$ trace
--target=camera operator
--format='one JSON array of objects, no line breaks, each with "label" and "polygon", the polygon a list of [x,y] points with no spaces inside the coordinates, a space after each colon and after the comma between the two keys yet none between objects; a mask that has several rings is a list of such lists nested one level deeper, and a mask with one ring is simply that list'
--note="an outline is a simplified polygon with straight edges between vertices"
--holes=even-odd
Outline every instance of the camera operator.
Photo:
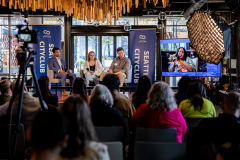
[{"label": "camera operator", "polygon": [[[25,129],[27,129],[31,124],[35,116],[41,111],[41,107],[40,103],[39,98],[34,97],[33,98],[32,93],[28,92],[26,86],[23,94],[22,112],[21,121],[21,122],[24,126]],[[12,113],[13,121],[16,121],[17,119],[18,111],[18,105],[20,97],[21,90],[21,86],[19,84],[18,88],[15,99],[14,99],[12,107]],[[0,117],[6,116],[9,106],[9,102],[6,103],[0,106]],[[14,80],[12,84],[13,90],[14,88],[17,80]],[[45,102],[43,101],[44,107],[47,111],[48,108]],[[19,83],[21,84],[21,79]]]}]

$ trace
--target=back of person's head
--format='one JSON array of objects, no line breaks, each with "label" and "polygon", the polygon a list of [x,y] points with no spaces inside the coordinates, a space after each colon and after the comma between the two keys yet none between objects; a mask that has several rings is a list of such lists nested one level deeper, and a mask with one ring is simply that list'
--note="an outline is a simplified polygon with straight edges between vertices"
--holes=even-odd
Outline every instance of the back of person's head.
[{"label": "back of person's head", "polygon": [[132,102],[135,106],[138,102],[142,104],[143,103],[146,101],[149,91],[152,85],[151,81],[148,76],[144,75],[145,76],[141,76],[139,79],[136,90],[132,97]]},{"label": "back of person's head", "polygon": [[81,78],[77,77],[74,82],[73,85],[73,93],[76,94],[80,94],[80,97],[83,98],[87,103],[87,90],[85,81]]},{"label": "back of person's head", "polygon": [[232,114],[236,114],[236,112],[239,112],[240,106],[240,94],[236,92],[232,92],[224,96],[223,103],[224,103],[223,106],[224,104],[223,112],[226,113]]},{"label": "back of person's head", "polygon": [[113,103],[113,98],[111,93],[106,86],[99,84],[95,86],[92,93],[89,101],[89,105],[90,107],[95,104],[100,105],[102,105],[112,107]]},{"label": "back of person's head", "polygon": [[4,79],[6,80],[2,80],[0,83],[0,91],[2,95],[8,91],[8,90],[12,88],[10,88],[11,86],[11,81],[8,79]]},{"label": "back of person's head", "polygon": [[80,98],[75,96],[70,96],[72,97],[67,98],[63,105],[62,105],[61,109],[67,120],[68,128],[68,132],[69,138],[68,143],[68,147],[63,150],[62,155],[62,156],[70,158],[71,157],[77,157],[79,154],[84,155],[85,153],[85,147],[86,143],[92,140],[96,140],[95,135],[95,131],[92,123],[90,111],[85,101]]},{"label": "back of person's head", "polygon": [[107,74],[103,79],[102,84],[106,86],[111,92],[112,94],[114,90],[119,90],[120,80],[118,76],[114,74]]},{"label": "back of person's head", "polygon": [[140,77],[137,85],[136,92],[134,93],[139,92],[139,93],[142,92],[148,92],[150,89],[152,85],[150,78],[147,76],[145,75]]},{"label": "back of person's head", "polygon": [[196,79],[197,80],[194,80],[190,83],[188,88],[187,95],[188,99],[190,99],[191,103],[194,107],[194,111],[195,110],[201,111],[203,108],[203,102],[204,104],[203,98],[207,97],[206,96],[206,89],[204,85],[201,81]]},{"label": "back of person's head", "polygon": [[40,112],[35,118],[32,124],[32,125],[29,138],[32,145],[34,149],[53,149],[59,145],[63,144],[59,144],[65,140],[66,140],[67,130],[67,125],[66,121],[64,117],[58,110],[54,109],[52,110],[48,110]]},{"label": "back of person's head", "polygon": [[177,106],[175,100],[172,89],[169,86],[169,85],[164,82],[158,82],[154,84],[150,90],[149,94],[148,95],[147,105],[151,107],[153,109],[159,108],[163,110],[164,111],[170,111],[174,110]]},{"label": "back of person's head", "polygon": [[[47,97],[52,96],[52,94],[49,89],[50,81],[49,83],[49,78],[46,76],[41,76],[38,80],[39,85],[41,93],[43,97]],[[34,96],[38,96],[37,92],[36,94],[32,95]]]},{"label": "back of person's head", "polygon": [[181,92],[187,92],[188,87],[190,82],[191,82],[191,78],[188,76],[185,76],[181,77],[181,78],[178,83],[178,87],[179,87],[178,91]]}]

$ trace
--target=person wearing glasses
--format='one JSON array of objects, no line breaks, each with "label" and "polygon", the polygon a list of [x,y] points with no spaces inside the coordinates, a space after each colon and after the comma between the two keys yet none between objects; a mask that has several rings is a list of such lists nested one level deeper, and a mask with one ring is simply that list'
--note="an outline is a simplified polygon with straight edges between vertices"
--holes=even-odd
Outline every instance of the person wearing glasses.
[{"label": "person wearing glasses", "polygon": [[129,69],[130,71],[131,62],[129,58],[125,57],[123,48],[121,47],[120,46],[117,50],[118,57],[113,60],[111,64],[110,68],[108,72],[102,72],[102,74],[100,76],[100,81],[103,81],[104,76],[107,74],[114,74],[118,76],[120,80],[120,87],[124,86],[123,85],[124,80],[126,77],[126,73]]}]

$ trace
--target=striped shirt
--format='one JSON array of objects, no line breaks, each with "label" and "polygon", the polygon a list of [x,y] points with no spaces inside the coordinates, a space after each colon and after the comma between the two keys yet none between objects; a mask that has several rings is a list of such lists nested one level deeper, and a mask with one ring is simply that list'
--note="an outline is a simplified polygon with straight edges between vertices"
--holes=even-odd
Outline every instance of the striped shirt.
[{"label": "striped shirt", "polygon": [[130,68],[131,63],[129,58],[125,57],[124,56],[122,60],[121,61],[119,57],[118,57],[113,60],[111,65],[110,68],[111,69],[113,70],[113,74],[114,73],[121,71],[123,72],[121,73],[126,73]]}]

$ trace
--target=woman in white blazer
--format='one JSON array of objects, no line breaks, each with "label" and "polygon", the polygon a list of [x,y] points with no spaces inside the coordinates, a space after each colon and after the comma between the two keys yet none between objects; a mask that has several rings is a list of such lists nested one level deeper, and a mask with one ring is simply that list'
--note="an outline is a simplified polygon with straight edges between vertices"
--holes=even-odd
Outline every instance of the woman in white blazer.
[{"label": "woman in white blazer", "polygon": [[87,59],[86,63],[85,61],[84,69],[83,73],[85,74],[85,77],[87,81],[87,86],[89,86],[89,81],[92,80],[97,79],[99,77],[103,70],[102,66],[99,60],[97,60],[95,53],[92,51],[91,50],[88,54]]}]

